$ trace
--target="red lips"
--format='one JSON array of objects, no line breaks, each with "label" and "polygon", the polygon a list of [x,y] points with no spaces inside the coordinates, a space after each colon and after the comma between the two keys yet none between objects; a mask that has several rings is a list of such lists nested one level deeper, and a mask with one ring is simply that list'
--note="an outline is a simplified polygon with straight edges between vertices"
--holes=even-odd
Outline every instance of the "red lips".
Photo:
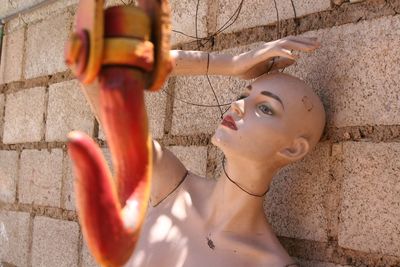
[{"label": "red lips", "polygon": [[238,130],[238,129],[233,118],[231,117],[233,116],[228,115],[224,117],[222,122],[221,124],[233,130]]}]

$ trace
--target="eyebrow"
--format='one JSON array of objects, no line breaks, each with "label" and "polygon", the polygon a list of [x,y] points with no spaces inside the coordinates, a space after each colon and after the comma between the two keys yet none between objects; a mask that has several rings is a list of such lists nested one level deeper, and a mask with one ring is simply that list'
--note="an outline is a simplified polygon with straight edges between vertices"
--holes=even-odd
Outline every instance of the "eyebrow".
[{"label": "eyebrow", "polygon": [[279,101],[282,106],[283,110],[284,108],[284,106],[282,100],[276,95],[268,91],[262,91],[261,94],[275,99],[275,100]]}]

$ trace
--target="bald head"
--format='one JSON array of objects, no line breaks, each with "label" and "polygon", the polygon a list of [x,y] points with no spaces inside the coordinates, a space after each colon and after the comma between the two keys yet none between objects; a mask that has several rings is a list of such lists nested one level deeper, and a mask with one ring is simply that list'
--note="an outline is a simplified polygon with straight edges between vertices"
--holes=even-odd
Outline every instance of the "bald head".
[{"label": "bald head", "polygon": [[284,115],[282,119],[288,126],[288,134],[294,138],[299,137],[303,137],[309,142],[310,150],[314,147],[321,137],[325,123],[325,112],[322,102],[312,89],[303,81],[291,75],[275,72],[277,73],[266,74],[261,76],[254,81],[251,85],[252,88],[262,89],[262,91],[271,94],[281,102],[284,109]]}]

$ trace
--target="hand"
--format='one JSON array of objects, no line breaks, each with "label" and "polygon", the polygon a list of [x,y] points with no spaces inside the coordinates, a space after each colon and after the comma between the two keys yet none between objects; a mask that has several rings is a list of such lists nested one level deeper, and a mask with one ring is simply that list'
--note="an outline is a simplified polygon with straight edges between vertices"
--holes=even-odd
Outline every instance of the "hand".
[{"label": "hand", "polygon": [[293,64],[298,57],[292,54],[291,50],[309,52],[319,48],[320,44],[316,38],[294,36],[290,36],[278,40],[266,43],[260,47],[233,57],[233,75],[245,79],[252,79],[270,71],[285,68]]}]

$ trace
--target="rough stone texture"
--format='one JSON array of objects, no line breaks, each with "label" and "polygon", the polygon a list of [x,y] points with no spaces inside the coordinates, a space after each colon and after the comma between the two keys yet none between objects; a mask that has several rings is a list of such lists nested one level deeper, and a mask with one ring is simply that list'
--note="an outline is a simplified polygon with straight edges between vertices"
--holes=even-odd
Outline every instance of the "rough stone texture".
[{"label": "rough stone texture", "polygon": [[[171,133],[175,135],[186,135],[204,133],[214,133],[217,126],[221,121],[220,117],[222,112],[216,107],[201,107],[185,103],[178,100],[181,99],[195,104],[210,105],[217,105],[211,88],[205,76],[184,76],[176,78],[174,106],[172,122],[172,129]],[[232,101],[236,100],[248,82],[232,77],[209,76],[212,85],[217,95],[220,104],[229,104],[221,107],[223,112],[227,109]],[[256,47],[260,45],[260,43],[253,44],[234,48],[221,51],[220,53],[230,54],[235,55]]]},{"label": "rough stone texture", "polygon": [[366,252],[375,252],[400,257],[400,197],[400,185],[399,181],[400,165],[400,143],[384,143],[346,142],[343,146],[343,178],[341,212],[339,229],[339,245],[343,247],[349,248]]},{"label": "rough stone texture", "polygon": [[22,76],[23,53],[24,45],[24,37],[25,29],[21,29],[14,32],[9,33],[4,36],[2,49],[3,49],[2,53],[2,57],[0,69],[1,74],[0,75],[0,83],[7,83],[13,81],[20,80]]},{"label": "rough stone texture", "polygon": [[160,92],[154,93],[145,93],[145,101],[148,117],[149,122],[149,126],[153,138],[162,138],[164,131],[165,114],[166,102],[166,94]]},{"label": "rough stone texture", "polygon": [[27,32],[26,51],[26,56],[24,72],[24,78],[31,78],[67,70],[67,68],[64,62],[64,47],[69,34],[72,21],[72,16],[68,11],[51,18],[28,26]]},{"label": "rough stone texture", "polygon": [[[277,21],[277,16],[274,1],[272,0],[257,0],[249,2],[244,1],[242,8],[241,7],[239,18],[224,32],[231,32],[262,25],[267,25]],[[243,0],[235,0],[231,1],[225,0],[219,0],[219,14],[217,18],[217,28],[219,29],[226,23],[234,19],[229,20],[238,8],[240,3]],[[279,19],[282,20],[289,18],[294,17],[293,9],[290,0],[282,0],[276,1],[279,14]]]},{"label": "rough stone texture", "polygon": [[14,13],[15,12],[20,11],[26,8],[28,8],[36,4],[43,2],[45,0],[14,0],[10,1],[2,1],[0,8],[0,17],[3,18],[8,16]]},{"label": "rough stone texture", "polygon": [[0,202],[4,202],[11,203],[15,202],[16,192],[17,175],[18,163],[18,153],[15,151],[0,151]]},{"label": "rough stone texture", "polygon": [[43,131],[43,118],[45,110],[45,88],[41,87],[37,87],[31,89],[25,90],[12,94],[8,94],[6,98],[5,119],[3,141],[5,143],[10,143],[33,142],[41,140]]},{"label": "rough stone texture", "polygon": [[192,172],[202,177],[206,176],[207,154],[207,147],[195,146],[184,147],[182,146],[172,146],[167,148],[179,159],[180,159],[187,169]]},{"label": "rough stone texture", "polygon": [[[277,14],[274,2],[274,0],[257,0],[255,1],[244,1],[238,19],[224,32],[232,32],[247,28],[275,23],[277,20]],[[309,0],[305,1],[301,0],[295,0],[293,1],[295,8],[294,10],[290,0],[280,0],[276,2],[279,15],[279,20],[283,20],[295,17],[295,12],[298,17],[324,10],[330,9],[330,0]],[[227,1],[229,0],[220,0],[219,5],[217,21],[217,28],[220,29],[225,23],[234,21],[230,17],[234,18],[235,12],[238,8],[241,0]]]},{"label": "rough stone texture", "polygon": [[313,152],[301,161],[288,166],[281,170],[273,180],[270,191],[268,192],[264,206],[265,211],[277,235],[281,236],[304,239],[319,241],[327,241],[327,221],[325,209],[329,179],[329,161],[330,145],[327,143],[320,143]]},{"label": "rough stone texture", "polygon": [[79,225],[75,222],[58,220],[39,216],[34,219],[32,253],[32,266],[77,266],[78,262]]},{"label": "rough stone texture", "polygon": [[297,258],[293,258],[296,262],[300,264],[300,266],[305,267],[353,267],[350,265],[341,265],[332,263],[317,261],[310,261]]},{"label": "rough stone texture", "polygon": [[[74,189],[74,181],[75,177],[74,175],[72,163],[70,158],[67,154],[64,159],[64,170],[65,168],[64,175],[65,175],[64,182],[63,190],[64,202],[61,207],[68,209],[69,210],[76,210],[75,202],[76,200]],[[112,170],[111,165],[111,156],[108,149],[103,147],[102,151],[107,163],[111,170]]]},{"label": "rough stone texture", "polygon": [[329,0],[293,0],[294,8],[295,6],[295,11],[297,17],[305,16],[305,15],[322,11],[331,9],[331,1]]},{"label": "rough stone texture", "polygon": [[[196,35],[196,9],[197,1],[183,0],[171,0],[170,3],[172,14],[172,28],[173,30],[182,32],[187,35],[195,37]],[[197,21],[197,37],[203,37],[207,36],[207,31],[206,27],[207,19],[207,1],[200,1],[199,3]],[[191,41],[196,39],[189,37],[179,33],[172,32],[171,39],[171,44],[173,45],[179,43]]]},{"label": "rough stone texture", "polygon": [[92,136],[94,128],[94,117],[91,112],[90,107],[85,99],[85,98],[79,87],[78,81],[74,80],[54,84],[49,87],[49,98],[46,128],[46,141],[65,141],[68,133],[73,130],[78,130],[84,132],[90,136]]},{"label": "rough stone texture", "polygon": [[67,154],[64,159],[64,182],[63,191],[62,193],[64,197],[62,205],[62,207],[67,209],[70,210],[76,210],[75,204],[76,198],[75,199],[74,184],[74,176],[72,163],[70,158]]},{"label": "rough stone texture", "polygon": [[25,150],[21,153],[19,180],[19,201],[22,203],[53,206],[56,207],[60,207],[60,198],[62,174],[63,152],[59,149],[54,149],[50,151],[44,150],[40,151],[34,150]]},{"label": "rough stone texture", "polygon": [[82,249],[82,266],[85,267],[98,267],[99,265],[95,262],[94,258],[91,254],[87,246],[85,240]]},{"label": "rough stone texture", "polygon": [[30,217],[29,213],[23,212],[0,211],[0,266],[2,262],[6,262],[18,266],[28,266],[29,233],[29,223]]},{"label": "rough stone texture", "polygon": [[[39,8],[35,9],[30,12],[22,14],[19,16],[8,21],[7,22],[6,32],[14,31],[16,29],[23,27],[27,24],[32,24],[39,21],[45,20],[49,18],[58,16],[59,14],[65,12],[66,8],[76,4],[80,1],[76,0],[60,0],[49,3]],[[23,2],[25,0],[17,0],[19,2]],[[37,2],[39,0],[31,0]],[[13,8],[13,12],[17,11]],[[28,6],[33,6],[32,4]],[[13,0],[14,3],[16,0]]]},{"label": "rough stone texture", "polygon": [[339,127],[361,125],[391,125],[400,123],[400,111],[399,107],[400,95],[399,87],[400,83],[400,74],[398,64],[400,60],[400,54],[396,51],[400,44],[400,15],[356,23],[306,33],[307,36],[317,36],[321,41],[322,47],[313,53],[303,54],[296,67],[286,69],[291,73],[304,79],[316,89],[322,97],[325,105],[328,117],[328,124]]}]

